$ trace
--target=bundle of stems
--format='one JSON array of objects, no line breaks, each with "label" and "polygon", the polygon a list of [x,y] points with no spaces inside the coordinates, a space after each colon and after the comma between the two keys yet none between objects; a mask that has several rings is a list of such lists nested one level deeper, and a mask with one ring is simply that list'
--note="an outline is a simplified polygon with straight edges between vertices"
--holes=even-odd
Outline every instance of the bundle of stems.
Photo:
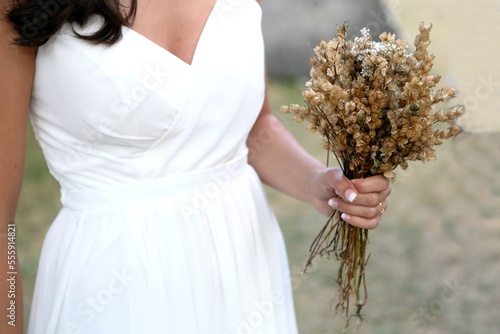
[{"label": "bundle of stems", "polygon": [[[315,56],[311,57],[312,68],[303,95],[306,106],[292,104],[280,107],[282,112],[292,113],[296,122],[308,121],[307,129],[322,136],[324,146],[328,153],[334,155],[345,176],[350,179],[361,178],[382,174],[394,182],[396,175],[394,170],[398,167],[406,170],[409,161],[427,161],[436,159],[435,146],[442,144],[443,140],[458,134],[461,130],[454,122],[465,111],[461,105],[443,109],[435,109],[437,104],[446,105],[447,101],[458,94],[454,88],[435,88],[441,77],[430,73],[433,65],[434,56],[428,53],[431,25],[421,24],[414,42],[415,50],[410,52],[406,41],[395,38],[394,34],[384,33],[379,36],[380,42],[373,41],[368,29],[362,29],[360,36],[347,41],[347,24],[339,25],[336,37],[328,42],[322,41],[314,50]],[[335,310],[349,318],[350,297],[354,295],[356,311],[354,315],[361,319],[361,311],[367,300],[366,276],[368,231],[351,225],[342,220],[338,211],[333,211],[311,246],[309,259],[305,271],[317,255],[329,257],[333,253],[340,264],[337,277],[338,287]],[[448,126],[440,125],[448,122]]]},{"label": "bundle of stems", "polygon": [[[337,298],[337,302],[335,309],[337,313],[344,313],[349,320],[349,308],[351,295],[354,295],[355,300],[354,304],[356,308],[355,316],[361,319],[361,311],[368,297],[365,272],[365,268],[369,258],[369,254],[367,254],[368,236],[368,230],[353,226],[341,219],[339,211],[335,210],[329,215],[328,220],[314,240],[310,247],[310,254],[303,273],[311,266],[314,259],[317,255],[330,257],[333,252],[335,259],[340,263],[336,280],[338,285]],[[351,179],[362,177],[354,173],[350,173],[350,170],[344,170],[345,176]],[[347,320],[346,327],[350,324]]]}]

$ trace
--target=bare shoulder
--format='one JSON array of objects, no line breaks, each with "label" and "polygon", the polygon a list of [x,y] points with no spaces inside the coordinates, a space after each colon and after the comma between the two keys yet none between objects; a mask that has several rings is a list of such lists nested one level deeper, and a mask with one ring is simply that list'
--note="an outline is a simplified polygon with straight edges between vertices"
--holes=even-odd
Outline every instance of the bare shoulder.
[{"label": "bare shoulder", "polygon": [[14,96],[14,98],[19,98],[19,95],[26,95],[31,88],[34,70],[34,66],[36,53],[36,49],[19,46],[14,43],[14,39],[16,34],[12,26],[7,19],[6,14],[10,8],[12,0],[0,0],[0,73],[3,73],[0,77],[0,93],[1,97],[0,102],[1,109],[5,110],[6,106],[5,103],[12,103],[10,96]]},{"label": "bare shoulder", "polygon": [[2,8],[0,22],[0,73],[3,73],[0,77],[0,113],[4,114],[10,110],[25,107],[28,103],[27,99],[29,99],[34,72],[34,66],[36,53],[36,49],[19,46],[13,43],[16,33],[5,15],[9,1],[0,0]]},{"label": "bare shoulder", "polygon": [[20,75],[30,71],[30,66],[25,66],[34,63],[36,52],[36,48],[28,48],[19,46],[14,43],[14,38],[16,37],[16,33],[7,18],[6,15],[11,8],[13,3],[13,0],[0,0],[0,65],[2,70],[1,73],[12,72],[9,69],[13,67],[17,70],[21,70]]}]

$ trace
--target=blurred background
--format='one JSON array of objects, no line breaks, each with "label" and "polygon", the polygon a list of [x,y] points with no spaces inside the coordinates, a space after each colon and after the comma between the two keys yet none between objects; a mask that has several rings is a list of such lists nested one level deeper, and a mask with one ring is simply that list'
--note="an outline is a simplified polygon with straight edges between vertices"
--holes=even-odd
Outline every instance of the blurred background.
[{"label": "blurred background", "polygon": [[[307,79],[311,50],[322,39],[332,39],[336,32],[336,25],[348,21],[352,34],[358,34],[361,27],[369,27],[375,36],[386,30],[396,32],[398,38],[408,39],[411,45],[421,21],[433,24],[430,51],[436,55],[433,72],[443,75],[442,85],[457,87],[460,97],[450,102],[464,104],[467,110],[460,123],[466,132],[438,147],[437,161],[425,164],[413,163],[407,171],[398,171],[388,209],[378,229],[370,232],[370,259],[367,270],[369,298],[363,311],[364,317],[361,333],[401,334],[428,333],[500,333],[500,181],[500,42],[500,0],[439,0],[263,0],[264,14],[263,20],[270,76],[270,96],[275,110],[285,103],[302,103],[301,92]],[[321,334],[341,333],[345,322],[341,316],[335,317],[331,305],[336,288],[337,263],[322,261],[309,270],[308,274],[300,275],[308,255],[308,247],[326,220],[314,209],[267,188],[268,194],[280,222],[288,249],[299,329],[301,333]],[[24,183],[17,216],[18,228],[17,241],[21,260],[26,309],[29,310],[39,254],[45,233],[60,208],[58,187],[49,174],[38,146],[29,133]],[[327,162],[320,138],[307,132],[304,125],[296,125],[289,115],[277,114],[307,150],[323,161]]]}]

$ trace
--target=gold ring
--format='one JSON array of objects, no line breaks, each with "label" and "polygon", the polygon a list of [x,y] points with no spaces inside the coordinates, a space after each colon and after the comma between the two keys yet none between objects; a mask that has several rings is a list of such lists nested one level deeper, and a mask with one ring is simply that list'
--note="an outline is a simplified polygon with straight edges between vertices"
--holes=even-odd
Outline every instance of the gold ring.
[{"label": "gold ring", "polygon": [[380,207],[382,208],[380,214],[383,214],[385,212],[385,208],[382,207],[382,203],[380,201],[379,203]]}]

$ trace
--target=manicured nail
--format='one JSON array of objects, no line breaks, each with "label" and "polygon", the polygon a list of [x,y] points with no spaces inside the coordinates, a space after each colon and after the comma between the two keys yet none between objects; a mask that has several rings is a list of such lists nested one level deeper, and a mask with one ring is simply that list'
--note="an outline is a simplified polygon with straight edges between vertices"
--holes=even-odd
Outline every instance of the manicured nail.
[{"label": "manicured nail", "polygon": [[339,202],[338,204],[338,200],[334,199],[330,199],[328,202],[328,205],[335,209],[338,208]]},{"label": "manicured nail", "polygon": [[356,192],[352,191],[354,190],[348,189],[345,194],[345,196],[349,202],[353,202],[354,200],[357,196]]},{"label": "manicured nail", "polygon": [[347,222],[349,222],[351,218],[351,216],[345,213],[342,213],[341,217],[342,219],[343,220]]}]

